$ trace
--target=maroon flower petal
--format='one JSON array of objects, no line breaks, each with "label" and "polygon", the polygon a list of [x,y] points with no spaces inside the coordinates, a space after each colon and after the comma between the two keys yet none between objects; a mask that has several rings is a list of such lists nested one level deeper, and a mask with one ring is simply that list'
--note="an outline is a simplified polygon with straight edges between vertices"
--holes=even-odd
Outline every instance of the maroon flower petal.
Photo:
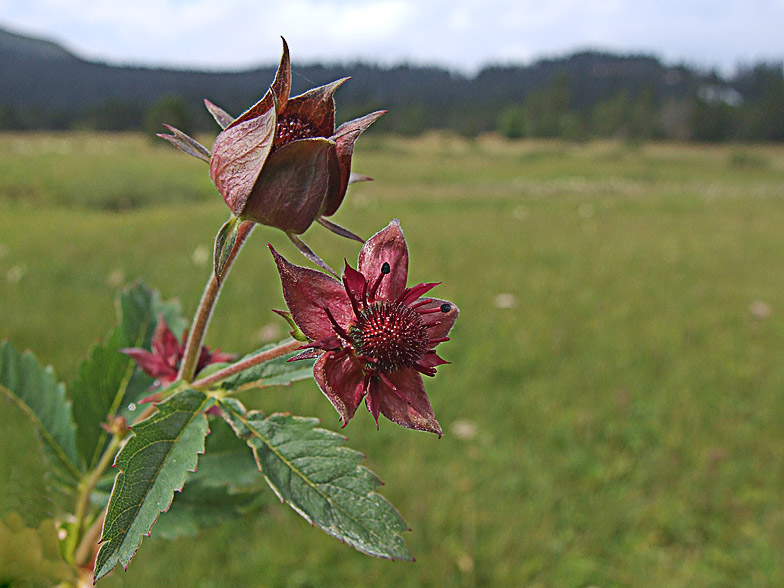
[{"label": "maroon flower petal", "polygon": [[338,87],[350,78],[344,78],[328,84],[314,88],[298,96],[291,98],[288,102],[285,110],[281,112],[281,121],[295,120],[307,125],[312,137],[330,138],[334,132],[335,106],[333,96]]},{"label": "maroon flower petal", "polygon": [[335,352],[329,351],[320,357],[314,364],[314,378],[321,390],[337,410],[345,426],[354,415],[359,404],[364,394],[364,376],[360,362],[349,354],[344,354],[336,358]]},{"label": "maroon flower petal", "polygon": [[353,318],[353,311],[344,287],[341,283],[322,272],[292,264],[276,252],[273,247],[269,246],[278,268],[282,283],[284,298],[296,324],[309,339],[318,340],[334,336],[335,331],[324,309],[328,308],[338,324],[346,328]]},{"label": "maroon flower petal", "polygon": [[445,313],[440,311],[422,315],[423,320],[428,327],[428,334],[431,339],[439,339],[447,336],[456,322],[459,314],[459,310],[457,306],[449,301],[438,299],[431,299],[431,301],[418,307],[417,310],[441,309],[447,305],[449,306],[449,311]]},{"label": "maroon flower petal", "polygon": [[[381,401],[379,383],[378,378],[373,378],[368,381],[368,386],[366,398],[366,406],[368,410],[374,418],[378,429],[379,425],[378,420],[381,407]],[[365,376],[366,380],[369,377]]]},{"label": "maroon flower petal", "polygon": [[152,346],[154,353],[169,365],[175,366],[182,354],[182,348],[179,342],[164,320],[163,316],[159,316],[158,322],[152,338]]},{"label": "maroon flower petal", "polygon": [[239,124],[234,123],[218,135],[213,145],[210,163],[210,177],[226,203],[235,216],[240,216],[245,208],[249,197],[264,166],[270,151],[275,133],[276,117],[274,109],[270,109],[264,113]]},{"label": "maroon flower petal", "polygon": [[451,363],[441,358],[434,350],[433,352],[429,352],[423,356],[423,358],[419,361],[419,365],[426,368],[434,368],[438,366],[447,364]]},{"label": "maroon flower petal", "polygon": [[260,100],[231,123],[228,128],[236,126],[243,122],[256,118],[267,112],[277,104],[277,112],[280,113],[286,108],[291,86],[291,71],[289,51],[286,41],[282,37],[283,45],[283,51],[280,64],[277,71],[275,79],[267,92]]},{"label": "maroon flower petal", "polygon": [[395,386],[396,390],[392,390],[383,380],[378,379],[377,384],[380,397],[380,411],[388,419],[407,428],[436,433],[441,436],[442,430],[435,416],[424,388],[421,375],[413,369],[405,369],[387,373],[387,379]]},{"label": "maroon flower petal", "polygon": [[293,141],[276,151],[266,160],[241,215],[242,220],[249,220],[296,234],[301,234],[310,226],[317,215],[330,185],[330,168],[329,161],[335,157],[335,143],[327,139],[318,138]]},{"label": "maroon flower petal", "polygon": [[370,284],[374,284],[381,272],[382,267],[385,262],[389,263],[391,272],[382,279],[376,294],[376,299],[387,300],[396,300],[405,289],[406,285],[408,268],[408,252],[406,242],[397,218],[386,227],[370,238],[361,249],[358,262],[358,270],[363,274]]},{"label": "maroon flower petal", "polygon": [[[354,301],[361,304],[365,299],[367,292],[368,284],[366,278],[359,272],[350,267],[347,262],[345,264],[343,278],[345,286],[352,294]],[[358,308],[354,310],[360,310]]]},{"label": "maroon flower petal", "polygon": [[339,190],[329,194],[322,210],[322,216],[331,216],[337,211],[342,202],[351,179],[351,163],[355,142],[361,133],[387,111],[378,111],[342,124],[337,130],[332,138],[336,143],[340,169],[340,176],[341,180]]},{"label": "maroon flower petal", "polygon": [[118,350],[132,358],[143,371],[155,379],[172,380],[176,379],[177,369],[171,366],[158,356],[146,350],[139,348],[126,348]]}]

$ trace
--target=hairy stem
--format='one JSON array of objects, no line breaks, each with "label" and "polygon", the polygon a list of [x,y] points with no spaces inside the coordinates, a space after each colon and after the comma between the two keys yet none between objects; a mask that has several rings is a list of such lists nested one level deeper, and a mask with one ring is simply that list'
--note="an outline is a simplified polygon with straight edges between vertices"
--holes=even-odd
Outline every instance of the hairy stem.
[{"label": "hairy stem", "polygon": [[204,337],[222,286],[232,264],[245,241],[255,226],[251,221],[244,221],[239,226],[237,239],[233,249],[226,263],[223,273],[223,279],[219,282],[213,271],[206,286],[195,315],[190,329],[178,375],[178,379],[190,382],[194,377]]},{"label": "hairy stem", "polygon": [[302,347],[302,342],[293,340],[276,347],[246,358],[228,366],[192,383],[189,388],[198,389],[205,389],[228,378],[229,377],[257,365],[277,358],[290,353]]}]

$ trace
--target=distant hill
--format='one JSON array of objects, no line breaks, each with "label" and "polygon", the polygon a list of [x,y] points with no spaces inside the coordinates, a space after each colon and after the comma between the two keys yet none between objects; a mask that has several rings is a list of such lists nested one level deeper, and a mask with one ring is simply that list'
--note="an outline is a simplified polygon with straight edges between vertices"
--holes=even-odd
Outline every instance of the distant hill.
[{"label": "distant hill", "polygon": [[[530,65],[486,66],[472,79],[441,68],[407,65],[384,67],[362,63],[339,65],[292,64],[294,93],[346,76],[353,77],[338,93],[338,119],[343,120],[380,108],[391,110],[374,129],[413,133],[432,128],[449,129],[468,135],[497,129],[511,136],[621,134],[686,137],[699,136],[690,125],[694,117],[696,101],[701,100],[711,108],[725,108],[724,96],[733,96],[737,106],[762,92],[754,68],[729,81],[713,73],[696,71],[684,66],[667,66],[652,55],[618,55],[594,51],[538,61]],[[53,42],[20,35],[0,28],[0,128],[140,128],[149,108],[166,96],[176,96],[184,103],[196,128],[215,128],[201,105],[205,97],[236,115],[261,96],[272,79],[277,64],[236,72],[217,72],[119,66],[82,59]],[[657,118],[639,133],[631,129],[644,123],[633,118]],[[645,111],[632,116],[632,106]],[[669,119],[660,125],[666,107]]]}]

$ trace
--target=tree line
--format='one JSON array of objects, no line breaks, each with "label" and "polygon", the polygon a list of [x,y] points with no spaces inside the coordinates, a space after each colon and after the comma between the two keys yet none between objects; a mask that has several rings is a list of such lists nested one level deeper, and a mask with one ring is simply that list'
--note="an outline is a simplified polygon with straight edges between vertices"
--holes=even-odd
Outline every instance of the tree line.
[{"label": "tree line", "polygon": [[[634,140],[665,139],[701,141],[784,141],[784,69],[781,63],[759,63],[739,68],[730,76],[680,65],[666,65],[653,56],[582,52],[559,58],[543,59],[528,65],[488,66],[471,78],[441,68],[406,65],[386,67],[363,63],[343,65],[294,65],[294,93],[349,75],[353,78],[337,91],[338,119],[344,121],[373,110],[386,109],[390,112],[375,125],[373,130],[412,135],[431,130],[445,130],[468,136],[494,131],[508,138],[547,137],[578,139],[613,137]],[[162,130],[162,121],[192,133],[217,129],[201,103],[205,96],[236,116],[261,96],[274,75],[275,66],[236,72],[205,72],[117,66],[83,60],[54,44],[0,31],[0,130],[50,129],[141,130],[151,134]]]}]

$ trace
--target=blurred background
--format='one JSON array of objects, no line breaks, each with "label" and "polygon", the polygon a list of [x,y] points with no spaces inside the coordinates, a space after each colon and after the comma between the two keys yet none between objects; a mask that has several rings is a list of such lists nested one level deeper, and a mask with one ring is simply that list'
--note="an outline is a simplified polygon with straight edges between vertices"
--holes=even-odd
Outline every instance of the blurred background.
[{"label": "blurred background", "polygon": [[[462,315],[441,354],[450,361],[427,386],[444,438],[408,431],[360,413],[343,432],[387,484],[382,490],[413,528],[405,537],[418,561],[408,565],[367,558],[313,528],[268,493],[261,511],[171,542],[155,536],[145,540],[127,572],[117,571],[100,585],[304,587],[369,584],[380,586],[706,586],[779,586],[784,584],[784,280],[784,45],[781,2],[550,2],[291,2],[284,4],[174,0],[130,4],[0,0],[0,336],[52,365],[59,379],[72,380],[90,345],[114,325],[117,290],[139,278],[192,313],[210,271],[212,239],[228,214],[203,165],[153,136],[168,122],[210,144],[218,129],[201,104],[206,97],[236,116],[262,95],[273,78],[283,34],[291,47],[295,93],[350,74],[336,96],[338,122],[381,108],[390,111],[357,142],[353,169],[376,180],[353,186],[335,220],[366,237],[399,217],[411,251],[411,281],[442,281],[436,295],[458,303]],[[281,234],[257,229],[230,276],[208,335],[208,344],[241,354],[285,336],[287,329],[269,310],[284,305],[267,241],[293,260],[298,255]],[[312,381],[286,388],[245,393],[243,401],[257,409],[319,416],[326,428],[338,429],[337,415]],[[304,238],[332,266],[355,259],[358,247],[315,226]]]}]

